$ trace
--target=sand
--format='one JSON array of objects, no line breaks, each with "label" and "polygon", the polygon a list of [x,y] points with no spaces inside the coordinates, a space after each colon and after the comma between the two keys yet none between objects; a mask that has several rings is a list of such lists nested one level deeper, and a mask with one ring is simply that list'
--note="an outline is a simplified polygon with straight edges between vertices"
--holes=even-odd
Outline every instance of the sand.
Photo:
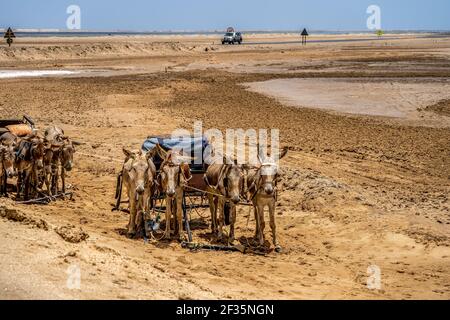
[{"label": "sand", "polygon": [[[40,130],[53,123],[62,126],[68,135],[85,144],[77,147],[75,167],[67,179],[74,194],[73,200],[58,201],[46,206],[14,204],[13,199],[0,198],[0,298],[80,299],[315,299],[450,299],[450,203],[450,129],[445,124],[446,96],[450,70],[450,39],[405,35],[400,38],[357,42],[317,43],[302,47],[297,44],[271,44],[221,47],[213,37],[160,38],[150,37],[60,38],[18,39],[11,49],[0,45],[0,70],[73,70],[82,72],[74,76],[0,79],[0,113],[2,118],[19,117],[26,113],[34,118]],[[176,241],[153,243],[127,239],[123,234],[129,216],[123,212],[112,212],[115,178],[121,167],[122,147],[138,148],[148,135],[164,134],[181,127],[191,129],[195,120],[202,120],[205,128],[280,128],[282,144],[290,147],[290,152],[281,164],[284,180],[277,210],[277,229],[283,253],[270,252],[265,256],[236,253],[186,251]],[[287,86],[303,82],[295,102],[248,90],[245,84],[258,83],[267,85],[268,81],[286,81]],[[205,242],[210,240],[207,211],[192,212],[194,240]],[[244,207],[238,211],[237,237],[240,242],[250,241],[254,231],[253,217],[247,226],[248,208]],[[375,265],[381,270],[381,288],[374,290],[367,287],[368,268]],[[69,281],[75,269],[82,276],[79,288]],[[352,114],[347,113],[361,108],[384,115]],[[406,114],[406,119],[387,117],[392,110]],[[372,98],[369,83],[379,91],[388,93]],[[286,35],[270,35],[272,41],[286,41]],[[424,118],[408,118],[415,108]],[[395,89],[388,89],[380,78],[391,81]],[[408,93],[406,97],[397,97],[395,90]],[[84,239],[74,244],[64,239]],[[349,39],[368,35],[349,35]],[[21,214],[10,214],[13,208]],[[320,91],[316,99],[311,95]]]},{"label": "sand", "polygon": [[417,123],[423,125],[428,124],[450,126],[450,118],[432,115],[434,119],[426,117],[419,110],[450,98],[450,82],[446,80],[441,80],[413,78],[404,79],[400,78],[362,78],[357,80],[353,78],[303,79],[280,79],[246,84],[250,90],[275,97],[285,104],[300,107],[324,109],[341,113],[386,117],[398,119],[416,120]]}]

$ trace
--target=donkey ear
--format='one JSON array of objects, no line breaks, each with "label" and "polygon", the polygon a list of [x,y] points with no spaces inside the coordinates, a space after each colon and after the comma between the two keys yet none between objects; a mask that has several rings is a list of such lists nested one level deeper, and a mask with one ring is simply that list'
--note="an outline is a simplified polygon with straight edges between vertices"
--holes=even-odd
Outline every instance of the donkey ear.
[{"label": "donkey ear", "polygon": [[263,162],[263,160],[264,156],[263,156],[261,147],[259,143],[258,142],[257,149],[257,157],[260,164],[264,163]]},{"label": "donkey ear", "polygon": [[288,151],[288,147],[283,147],[283,148],[280,154],[279,159],[281,159],[287,155]]},{"label": "donkey ear", "polygon": [[122,150],[125,155],[127,158],[132,156],[133,154],[131,151],[124,148]]},{"label": "donkey ear", "polygon": [[167,155],[168,152],[162,148],[160,144],[158,143],[157,143],[154,148],[155,148],[157,153],[161,159],[165,159]]},{"label": "donkey ear", "polygon": [[192,177],[191,171],[189,165],[185,163],[184,162],[181,166],[181,169],[182,167],[184,177],[188,180],[190,180]]},{"label": "donkey ear", "polygon": [[147,154],[145,154],[146,160],[153,159],[155,155],[156,151],[154,147],[153,149],[145,153]]}]

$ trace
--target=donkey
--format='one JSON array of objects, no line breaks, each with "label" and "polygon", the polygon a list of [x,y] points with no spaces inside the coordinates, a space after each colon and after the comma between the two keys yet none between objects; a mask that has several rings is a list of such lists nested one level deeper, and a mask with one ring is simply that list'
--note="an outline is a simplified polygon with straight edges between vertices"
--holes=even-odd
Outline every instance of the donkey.
[{"label": "donkey", "polygon": [[183,241],[183,207],[184,186],[191,180],[192,176],[188,162],[192,158],[182,155],[181,153],[174,150],[165,151],[161,146],[156,144],[155,149],[159,156],[163,161],[159,169],[158,182],[161,192],[165,194],[166,198],[165,228],[164,239],[170,239],[171,229],[171,216],[174,215],[175,219],[175,233],[179,240]]},{"label": "donkey", "polygon": [[74,143],[69,138],[64,135],[64,131],[60,128],[55,126],[51,126],[45,130],[44,137],[45,135],[45,141],[51,145],[46,148],[45,154],[44,167],[44,179],[49,195],[55,194],[59,191],[58,184],[59,177],[61,177],[62,187],[62,193],[65,194],[66,190],[65,177],[66,179],[66,171],[71,171],[73,167],[73,156],[75,152]]},{"label": "donkey", "polygon": [[[269,207],[270,225],[272,232],[273,243],[275,247],[276,252],[281,252],[282,249],[277,240],[276,233],[275,212],[275,208],[277,197],[277,183],[280,181],[279,172],[277,161],[271,157],[262,154],[258,146],[258,163],[256,167],[248,170],[248,191],[253,204],[256,223],[255,237],[259,242],[260,245],[264,245],[264,230],[265,226],[264,215],[264,211],[265,207]],[[282,159],[287,153],[289,149],[285,148],[280,153],[279,159]]]},{"label": "donkey", "polygon": [[[243,166],[237,164],[236,160],[230,160],[225,156],[222,163],[214,163],[210,164],[204,176],[207,188],[212,223],[211,228],[213,234],[217,234],[218,238],[222,240],[223,234],[223,225],[230,225],[229,243],[233,243],[234,239],[234,228],[236,220],[236,205],[240,202],[242,194],[245,194],[245,176]],[[219,219],[217,219],[217,211],[219,211]]]},{"label": "donkey", "polygon": [[20,138],[14,134],[10,132],[6,132],[0,135],[0,143],[4,145],[12,146],[16,146],[19,142]]},{"label": "donkey", "polygon": [[49,126],[44,132],[44,136],[46,140],[47,141],[55,143],[61,143],[65,137],[64,130],[56,126]]},{"label": "donkey", "polygon": [[122,180],[118,186],[125,184],[129,200],[130,210],[130,215],[127,234],[129,238],[136,236],[138,229],[138,233],[142,233],[144,229],[143,223],[143,213],[148,211],[154,188],[154,182],[156,175],[156,168],[152,159],[153,153],[149,152],[145,154],[141,151],[130,151],[126,149],[122,149],[126,157],[122,171]]},{"label": "donkey", "polygon": [[17,151],[15,164],[18,173],[17,186],[17,200],[21,195],[22,189],[24,193],[24,199],[28,201],[29,197],[30,187],[32,187],[32,191],[34,194],[37,190],[39,171],[44,169],[43,161],[45,149],[44,140],[36,135],[28,136],[22,139],[16,149]]},{"label": "donkey", "polygon": [[15,173],[14,166],[14,162],[15,158],[14,155],[13,146],[6,146],[0,144],[0,196],[2,195],[7,196],[7,179],[13,177]]}]

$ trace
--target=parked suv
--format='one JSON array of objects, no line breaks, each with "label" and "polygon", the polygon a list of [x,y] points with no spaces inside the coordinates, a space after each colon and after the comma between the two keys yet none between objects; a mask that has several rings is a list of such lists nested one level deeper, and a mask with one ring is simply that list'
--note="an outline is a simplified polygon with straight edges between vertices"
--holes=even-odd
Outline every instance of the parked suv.
[{"label": "parked suv", "polygon": [[236,43],[241,44],[242,42],[242,36],[240,32],[227,32],[224,36],[222,40],[222,44],[228,43],[229,44],[234,44]]}]

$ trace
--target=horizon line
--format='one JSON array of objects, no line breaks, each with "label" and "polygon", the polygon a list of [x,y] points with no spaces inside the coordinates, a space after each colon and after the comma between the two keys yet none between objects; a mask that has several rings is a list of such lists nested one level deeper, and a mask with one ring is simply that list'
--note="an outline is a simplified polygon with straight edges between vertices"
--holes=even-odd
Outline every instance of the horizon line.
[{"label": "horizon line", "polygon": [[[135,30],[125,29],[121,30],[119,29],[115,30],[101,29],[83,29],[75,30],[51,28],[17,28],[11,27],[11,28],[17,32],[44,33],[44,32],[59,33],[133,33],[137,34],[152,33],[205,33],[209,33],[226,32],[226,29],[222,30],[218,29],[196,30],[173,30],[169,29],[155,30]],[[297,33],[302,31],[303,27],[296,29],[235,29],[241,32],[258,32],[262,33],[264,32],[271,33]],[[385,32],[450,32],[450,29],[414,29],[405,28],[401,29],[380,29]],[[373,33],[377,30],[353,29],[313,29],[308,29],[312,32],[346,32],[369,33]],[[9,27],[2,27],[3,30],[7,30]]]}]

